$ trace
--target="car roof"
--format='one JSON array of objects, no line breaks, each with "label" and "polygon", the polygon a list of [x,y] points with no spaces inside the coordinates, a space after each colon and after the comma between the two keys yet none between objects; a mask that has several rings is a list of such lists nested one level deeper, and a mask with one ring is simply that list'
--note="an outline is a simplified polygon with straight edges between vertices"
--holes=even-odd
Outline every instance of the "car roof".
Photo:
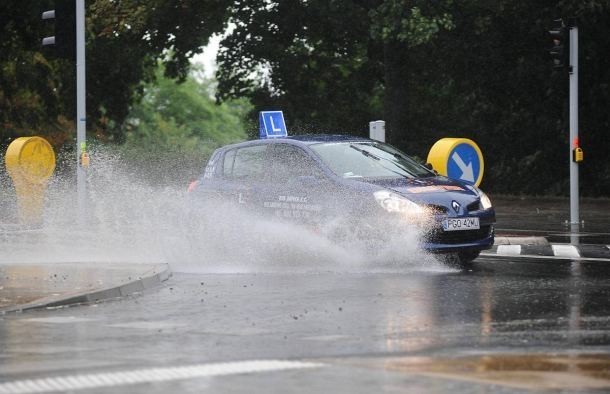
[{"label": "car roof", "polygon": [[349,135],[329,134],[310,134],[304,135],[290,136],[286,138],[307,143],[333,142],[341,142],[364,141],[371,141],[370,139],[363,137],[353,136]]},{"label": "car roof", "polygon": [[307,135],[299,135],[277,138],[259,139],[223,146],[221,150],[228,150],[236,147],[240,147],[263,144],[286,143],[294,145],[310,145],[319,143],[346,142],[370,142],[373,140],[363,137],[346,135],[330,134],[311,134]]}]

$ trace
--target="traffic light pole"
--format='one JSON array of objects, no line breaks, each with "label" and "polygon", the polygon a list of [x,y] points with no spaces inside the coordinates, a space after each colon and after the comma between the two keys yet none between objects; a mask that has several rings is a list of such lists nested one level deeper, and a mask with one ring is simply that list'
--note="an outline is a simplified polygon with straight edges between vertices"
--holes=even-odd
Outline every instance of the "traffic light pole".
[{"label": "traffic light pole", "polygon": [[83,163],[83,157],[86,152],[86,84],[85,41],[85,0],[74,0],[76,3],[76,65],[77,87],[76,97],[77,99],[77,147],[76,151],[77,159],[77,190],[78,220],[79,224],[84,225],[87,211],[86,186],[86,173],[85,166],[89,163]]},{"label": "traffic light pole", "polygon": [[569,136],[570,134],[570,150],[569,154],[570,170],[570,222],[571,244],[578,244],[579,240],[577,234],[580,230],[579,207],[579,163],[575,160],[574,151],[579,148],[578,113],[578,28],[574,25],[569,29],[570,45],[569,56],[570,62],[569,85],[569,105],[570,127]]}]

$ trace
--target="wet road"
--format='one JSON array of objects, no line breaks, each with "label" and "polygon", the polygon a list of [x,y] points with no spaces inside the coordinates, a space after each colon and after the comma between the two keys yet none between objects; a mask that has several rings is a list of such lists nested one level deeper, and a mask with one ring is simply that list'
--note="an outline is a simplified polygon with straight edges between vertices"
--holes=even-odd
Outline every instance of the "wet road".
[{"label": "wet road", "polygon": [[61,391],[150,393],[155,392],[417,392],[526,392],[537,389],[560,388],[569,392],[608,392],[610,381],[610,262],[480,257],[471,271],[456,271],[432,262],[384,267],[374,272],[327,271],[292,273],[216,273],[190,272],[176,273],[162,288],[134,297],[87,306],[0,316],[0,393]]},{"label": "wet road", "polygon": [[580,204],[580,213],[581,227],[578,234],[571,234],[568,225],[570,218],[570,203],[568,199],[562,198],[554,198],[512,197],[502,196],[493,199],[497,217],[496,232],[501,235],[526,236],[544,236],[551,242],[570,243],[573,235],[582,244],[595,244],[610,245],[610,199],[581,199]]}]

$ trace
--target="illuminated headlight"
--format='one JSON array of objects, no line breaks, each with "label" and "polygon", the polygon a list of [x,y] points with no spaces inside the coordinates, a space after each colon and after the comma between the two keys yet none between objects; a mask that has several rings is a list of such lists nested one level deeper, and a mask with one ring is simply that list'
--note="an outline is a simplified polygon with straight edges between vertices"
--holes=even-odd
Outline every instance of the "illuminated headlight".
[{"label": "illuminated headlight", "polygon": [[492,203],[489,197],[483,192],[479,190],[480,196],[481,207],[486,210],[492,208]]},{"label": "illuminated headlight", "polygon": [[492,208],[492,203],[489,197],[482,190],[477,187],[473,185],[467,185],[468,188],[472,191],[478,194],[480,201],[482,209],[486,210]]},{"label": "illuminated headlight", "polygon": [[386,190],[381,190],[374,193],[374,196],[376,200],[386,211],[391,212],[402,213],[412,215],[419,215],[425,213],[425,210],[419,205],[401,196]]}]

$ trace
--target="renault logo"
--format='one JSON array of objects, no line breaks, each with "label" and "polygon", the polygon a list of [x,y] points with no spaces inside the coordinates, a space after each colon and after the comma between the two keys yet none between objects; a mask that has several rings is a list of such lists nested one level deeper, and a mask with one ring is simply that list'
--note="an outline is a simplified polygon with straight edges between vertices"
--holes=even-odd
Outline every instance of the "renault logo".
[{"label": "renault logo", "polygon": [[452,201],[452,206],[455,212],[458,213],[459,213],[459,210],[461,206],[458,202],[454,201]]}]

